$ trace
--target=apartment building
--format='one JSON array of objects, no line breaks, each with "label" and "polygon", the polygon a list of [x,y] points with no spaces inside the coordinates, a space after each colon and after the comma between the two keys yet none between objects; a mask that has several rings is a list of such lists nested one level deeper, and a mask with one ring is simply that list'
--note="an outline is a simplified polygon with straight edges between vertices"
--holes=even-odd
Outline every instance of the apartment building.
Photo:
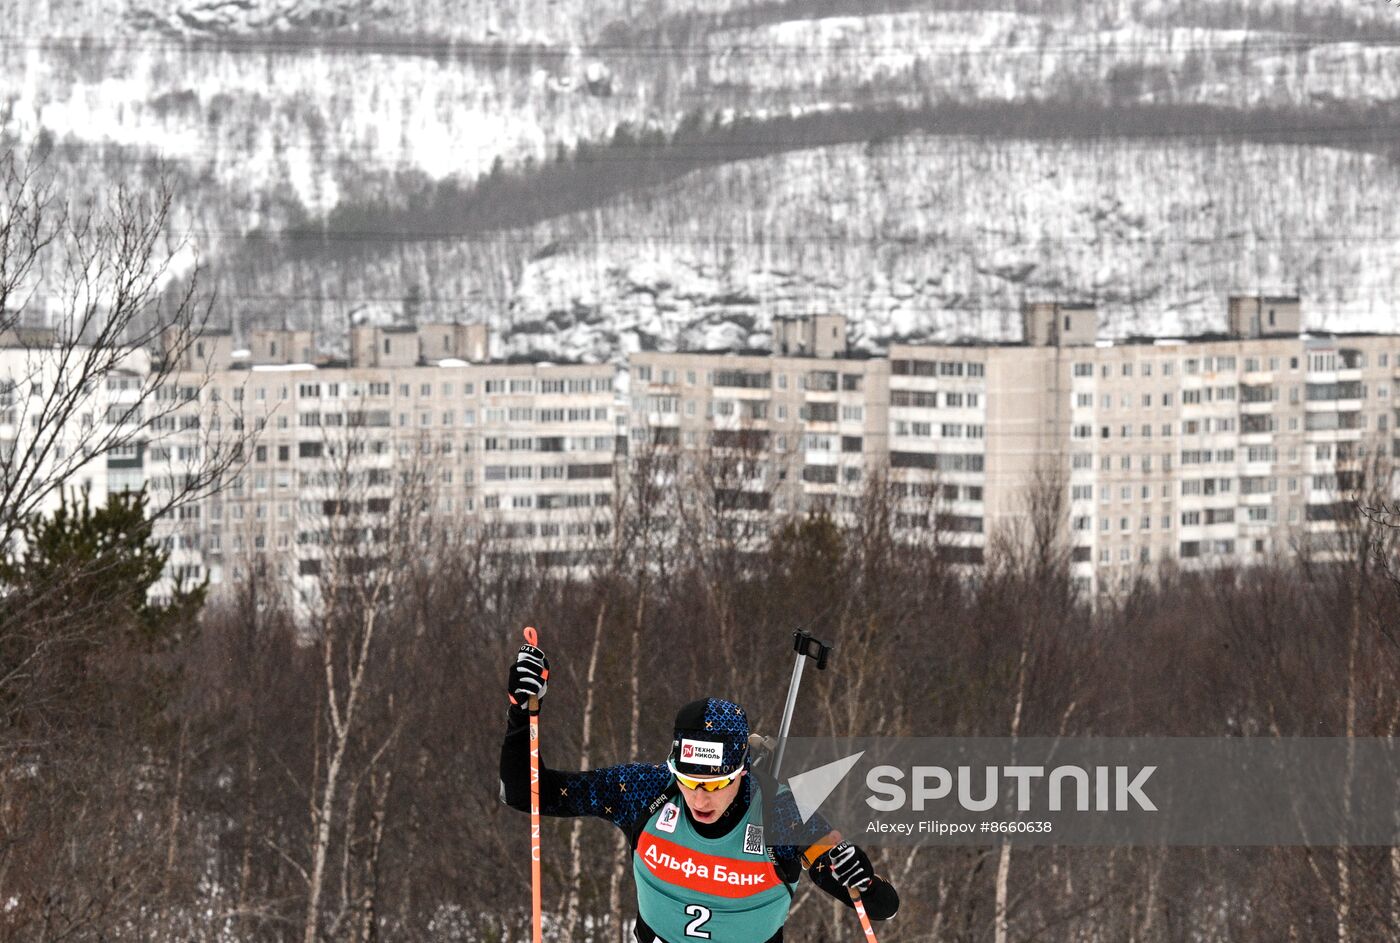
[{"label": "apartment building", "polygon": [[1324,556],[1338,551],[1337,519],[1371,461],[1395,453],[1393,394],[1400,357],[1400,335],[1311,335],[1302,333],[1298,298],[1231,298],[1226,333],[1187,340],[1145,340],[1070,351],[1071,424],[1068,447],[1077,576],[1100,591],[1120,586],[1142,569],[1169,560],[1185,566],[1255,563],[1273,554],[1305,550]]},{"label": "apartment building", "polygon": [[64,497],[87,491],[95,503],[102,504],[109,492],[140,488],[142,481],[141,465],[146,435],[140,434],[142,385],[150,370],[149,356],[142,350],[120,351],[112,357],[115,367],[98,380],[90,375],[90,350],[61,342],[52,329],[19,327],[0,332],[0,469],[4,472],[2,484],[13,495],[26,495],[38,484],[58,476],[68,478],[66,487],[47,491],[37,503],[19,499],[31,512],[50,513]]},{"label": "apartment building", "polygon": [[1023,309],[1023,344],[891,345],[887,359],[859,359],[846,352],[840,317],[776,320],[774,350],[732,354],[642,352],[631,357],[631,438],[702,452],[738,442],[767,450],[762,460],[774,468],[773,503],[773,510],[850,509],[871,470],[885,468],[902,505],[895,521],[902,529],[931,529],[951,561],[981,563],[992,535],[1027,528],[1038,488],[1066,489],[1053,504],[1067,517],[1075,577],[1086,590],[1110,590],[1166,560],[1186,566],[1249,563],[1306,546],[1312,553],[1335,553],[1338,510],[1369,457],[1400,452],[1394,391],[1400,372],[1400,335],[1307,335],[1298,298],[1230,297],[1223,332],[1195,338],[1100,341],[1092,305],[1033,303]]},{"label": "apartment building", "polygon": [[234,350],[230,337],[206,336],[203,349],[192,346],[171,395],[193,396],[177,422],[178,438],[152,450],[145,473],[161,492],[177,487],[194,464],[208,461],[215,440],[247,439],[243,460],[219,493],[183,507],[163,533],[177,576],[208,575],[213,584],[240,579],[250,564],[274,560],[305,586],[318,577],[333,519],[353,514],[371,526],[403,498],[431,502],[436,518],[467,528],[490,525],[516,548],[552,564],[577,564],[606,540],[622,415],[615,390],[614,366],[487,363],[484,325],[355,328],[349,361],[310,360],[310,336],[294,331],[253,331],[246,349]]},{"label": "apartment building", "polygon": [[786,513],[821,506],[838,510],[840,498],[860,492],[868,469],[887,461],[889,428],[888,410],[889,360],[855,357],[847,353],[844,318],[828,315],[816,320],[779,319],[778,352],[710,353],[637,352],[629,358],[631,452],[651,446],[676,449],[698,459],[689,468],[711,476],[729,476],[735,504],[756,512]]},{"label": "apartment building", "polygon": [[[1025,305],[1023,343],[894,345],[881,358],[850,351],[840,315],[775,319],[772,351],[633,353],[626,367],[491,362],[484,325],[355,327],[346,361],[316,359],[308,331],[253,331],[238,350],[230,333],[207,332],[188,348],[143,418],[130,412],[148,370],[137,363],[111,376],[82,415],[94,424],[140,422],[147,434],[81,469],[95,493],[146,483],[159,503],[189,484],[224,441],[247,439],[243,463],[219,493],[186,505],[159,524],[175,579],[236,580],[254,560],[273,558],[304,581],[316,579],[327,529],[343,514],[386,514],[396,499],[417,494],[463,528],[492,526],[517,549],[561,565],[576,565],[606,544],[617,482],[629,461],[659,449],[718,479],[718,497],[752,519],[825,507],[839,516],[853,512],[873,475],[885,475],[898,500],[896,526],[937,541],[950,561],[975,567],[997,535],[1028,527],[1033,505],[1052,506],[1068,528],[1074,576],[1086,590],[1110,591],[1163,562],[1184,566],[1246,564],[1302,548],[1321,554],[1339,553],[1337,518],[1372,459],[1400,456],[1400,334],[1307,334],[1297,298],[1239,296],[1228,299],[1222,331],[1201,337],[1100,340],[1093,306],[1045,302]],[[22,443],[26,404],[56,378],[35,370],[32,338],[0,350],[0,446],[10,454]]]}]

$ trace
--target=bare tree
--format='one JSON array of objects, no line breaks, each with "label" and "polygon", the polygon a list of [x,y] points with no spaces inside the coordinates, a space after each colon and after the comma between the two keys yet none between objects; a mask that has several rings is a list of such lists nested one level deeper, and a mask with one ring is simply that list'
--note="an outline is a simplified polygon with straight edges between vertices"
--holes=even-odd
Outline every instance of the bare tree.
[{"label": "bare tree", "polygon": [[[0,343],[7,362],[0,365],[0,425],[14,429],[12,437],[0,440],[0,547],[7,547],[19,527],[56,491],[67,487],[87,464],[122,448],[146,442],[163,419],[182,409],[180,397],[165,395],[181,370],[189,384],[191,354],[200,347],[211,305],[200,296],[197,269],[168,297],[164,288],[195,255],[189,243],[170,236],[172,187],[165,181],[150,195],[118,189],[87,210],[69,208],[37,168],[10,150],[0,157]],[[176,504],[204,491],[225,471],[232,449],[211,455],[170,499]],[[109,396],[109,387],[119,387],[121,395]],[[207,382],[207,371],[195,383]]]},{"label": "bare tree", "polygon": [[[324,749],[324,769],[318,769],[312,785],[312,820],[303,941],[313,943],[324,933],[341,938],[353,928],[359,940],[373,928],[374,897],[372,885],[350,891],[350,857],[357,824],[356,807],[362,785],[368,781],[372,806],[368,876],[374,884],[392,773],[378,765],[400,732],[397,724],[376,732],[368,722],[376,687],[370,673],[384,669],[382,648],[395,607],[402,603],[401,581],[423,563],[432,538],[431,462],[415,461],[400,469],[390,498],[359,457],[364,451],[352,446],[360,437],[352,433],[334,444],[333,494],[323,502],[325,517],[318,576],[305,607],[321,667],[321,714],[325,720],[323,740],[315,746],[319,757]],[[331,850],[337,845],[342,849],[341,906],[333,920],[327,921],[325,894]],[[352,771],[348,763],[357,757],[360,765]]]}]

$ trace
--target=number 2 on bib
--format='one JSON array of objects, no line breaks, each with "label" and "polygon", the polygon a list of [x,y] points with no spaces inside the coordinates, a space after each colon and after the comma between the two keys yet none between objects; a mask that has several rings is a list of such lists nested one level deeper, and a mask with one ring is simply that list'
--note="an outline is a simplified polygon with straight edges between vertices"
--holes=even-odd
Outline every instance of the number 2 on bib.
[{"label": "number 2 on bib", "polygon": [[711,916],[710,908],[695,904],[685,906],[685,915],[695,918],[685,926],[685,936],[693,938],[710,939],[711,935],[708,931],[702,930],[703,926]]}]

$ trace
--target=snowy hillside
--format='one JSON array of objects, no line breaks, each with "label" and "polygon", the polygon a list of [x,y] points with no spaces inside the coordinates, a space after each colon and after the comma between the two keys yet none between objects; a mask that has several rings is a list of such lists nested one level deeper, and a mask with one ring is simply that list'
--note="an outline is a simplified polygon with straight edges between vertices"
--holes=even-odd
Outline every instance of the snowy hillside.
[{"label": "snowy hillside", "polygon": [[[22,143],[46,135],[73,151],[75,161],[96,162],[119,145],[197,169],[217,184],[290,189],[313,216],[377,190],[396,171],[473,181],[500,159],[510,166],[549,158],[560,148],[608,138],[620,123],[670,130],[690,111],[762,116],[834,108],[951,101],[1075,100],[1120,103],[1202,103],[1243,107],[1400,101],[1400,48],[1387,44],[1319,43],[1280,33],[1124,24],[1088,30],[1061,16],[967,11],[880,14],[784,21],[746,29],[721,28],[694,45],[490,46],[459,48],[416,41],[379,51],[353,45],[187,44],[147,34],[79,45],[0,42],[0,132]],[[259,5],[225,2],[217,10],[253,16]]]},{"label": "snowy hillside", "polygon": [[[871,347],[896,337],[1009,334],[1013,308],[1025,292],[1101,297],[1114,330],[1189,330],[1209,323],[1226,289],[1255,286],[1307,294],[1320,325],[1387,328],[1398,296],[1384,254],[1395,250],[1384,208],[1395,204],[1392,128],[1400,123],[1400,9],[1382,2],[1117,2],[919,3],[909,0],[523,0],[519,3],[357,0],[24,0],[0,49],[0,142],[43,153],[62,190],[81,201],[119,181],[150,182],[161,163],[176,185],[176,212],[214,273],[229,322],[294,319],[339,332],[346,316],[390,317],[420,295],[429,315],[490,316],[508,333],[508,350],[615,356],[627,345],[757,343],[774,307],[840,307],[858,317],[857,335]],[[758,128],[748,150],[730,151],[703,136],[646,160],[670,162],[674,171],[588,188],[584,151],[618,161],[617,141],[665,141],[688,128],[745,124]],[[926,116],[948,106],[982,109],[985,140],[963,126],[872,121],[870,135],[793,144],[790,116]],[[577,199],[528,207],[445,200],[504,174],[521,194],[571,162],[584,168]],[[1153,107],[1215,109],[1203,146],[1189,125],[1144,137]],[[413,213],[451,218],[460,208],[472,225],[414,233]],[[1073,142],[1055,133],[1054,120],[1079,106],[1086,110]],[[329,248],[301,238],[321,232],[350,237]]]},{"label": "snowy hillside", "polygon": [[492,318],[507,353],[607,359],[626,349],[763,345],[772,313],[832,309],[852,316],[856,343],[873,351],[897,339],[1019,338],[1018,306],[1025,297],[1097,300],[1109,334],[1189,332],[1222,328],[1225,293],[1242,289],[1300,293],[1312,328],[1399,329],[1400,221],[1392,211],[1400,167],[1385,157],[1350,150],[1246,143],[989,141],[911,135],[879,146],[853,145],[797,152],[694,173],[666,187],[525,230],[407,243],[388,253],[360,248],[348,257],[314,253],[294,262],[249,264],[225,291],[257,298],[295,297],[275,310],[306,323],[342,324],[346,310],[391,318],[403,306],[380,286],[410,282],[424,287],[423,310],[435,315]]}]

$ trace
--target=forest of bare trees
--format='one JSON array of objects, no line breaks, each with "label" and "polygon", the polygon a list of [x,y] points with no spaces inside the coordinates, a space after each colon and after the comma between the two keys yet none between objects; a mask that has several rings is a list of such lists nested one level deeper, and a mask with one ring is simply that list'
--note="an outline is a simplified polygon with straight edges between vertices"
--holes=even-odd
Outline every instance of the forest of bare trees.
[{"label": "forest of bare trees", "polygon": [[[1069,578],[1062,481],[1047,471],[1027,487],[1024,527],[999,537],[976,576],[952,568],[933,539],[912,542],[894,530],[896,490],[878,479],[840,521],[816,512],[757,528],[726,482],[748,470],[718,456],[686,466],[645,450],[599,528],[592,567],[552,571],[509,549],[497,529],[451,526],[408,492],[374,520],[347,515],[326,532],[315,600],[290,596],[275,559],[249,558],[243,580],[212,595],[197,618],[185,610],[131,619],[132,635],[77,653],[67,669],[102,682],[51,689],[43,738],[26,737],[22,711],[5,730],[0,817],[0,938],[19,940],[523,940],[529,935],[528,821],[498,802],[496,769],[505,711],[504,673],[525,624],[537,625],[555,670],[543,719],[545,760],[558,769],[662,758],[677,704],[710,693],[740,700],[761,732],[775,732],[784,696],[790,631],[803,624],[836,644],[836,665],[804,686],[795,735],[1392,737],[1400,720],[1391,507],[1360,498],[1344,528],[1347,561],[1324,563],[1303,555],[1248,569],[1152,572],[1116,599],[1082,599]],[[953,941],[1378,940],[1400,933],[1400,858],[1392,848],[1024,848],[972,846],[876,850],[875,862],[900,889],[904,909],[882,939]],[[545,822],[545,918],[558,940],[624,940],[631,890],[621,840],[604,822]],[[791,936],[811,940],[851,939],[850,917],[807,889],[797,896]],[[6,571],[14,587],[32,574]]]}]

